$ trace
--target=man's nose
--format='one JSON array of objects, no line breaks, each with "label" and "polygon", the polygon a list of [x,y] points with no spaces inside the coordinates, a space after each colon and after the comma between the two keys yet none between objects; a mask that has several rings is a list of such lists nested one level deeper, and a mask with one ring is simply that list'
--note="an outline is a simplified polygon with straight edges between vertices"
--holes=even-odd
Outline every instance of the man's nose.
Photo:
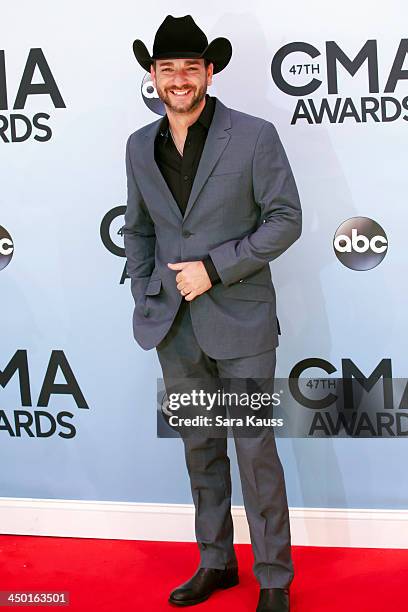
[{"label": "man's nose", "polygon": [[181,87],[188,85],[188,82],[186,73],[182,70],[178,71],[174,74],[174,85],[178,85],[176,86]]}]

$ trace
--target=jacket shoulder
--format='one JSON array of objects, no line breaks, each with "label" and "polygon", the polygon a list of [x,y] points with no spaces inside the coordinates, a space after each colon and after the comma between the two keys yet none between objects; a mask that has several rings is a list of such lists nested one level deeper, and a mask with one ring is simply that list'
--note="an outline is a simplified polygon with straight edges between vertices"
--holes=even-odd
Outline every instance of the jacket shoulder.
[{"label": "jacket shoulder", "polygon": [[128,142],[133,141],[131,142],[135,142],[142,138],[149,133],[150,130],[154,130],[155,127],[161,122],[162,118],[161,116],[159,119],[154,120],[154,121],[139,128],[130,134],[128,138]]},{"label": "jacket shoulder", "polygon": [[262,139],[276,138],[277,130],[272,122],[261,117],[256,116],[234,109],[230,109],[230,112],[232,127],[241,138],[245,141],[248,146],[251,143],[254,148],[262,137]]},{"label": "jacket shoulder", "polygon": [[271,124],[271,122],[263,118],[256,116],[231,108],[230,110],[231,114],[231,120],[234,126],[241,127],[245,127],[258,133],[264,128],[266,124]]}]

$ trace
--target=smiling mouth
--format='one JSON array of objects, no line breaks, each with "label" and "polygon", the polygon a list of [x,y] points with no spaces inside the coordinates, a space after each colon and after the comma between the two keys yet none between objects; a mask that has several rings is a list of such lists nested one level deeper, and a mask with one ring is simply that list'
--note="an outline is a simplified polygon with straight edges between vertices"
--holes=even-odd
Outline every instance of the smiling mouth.
[{"label": "smiling mouth", "polygon": [[190,90],[185,90],[181,91],[173,90],[169,90],[170,92],[171,93],[176,96],[181,98],[186,96],[192,91]]}]

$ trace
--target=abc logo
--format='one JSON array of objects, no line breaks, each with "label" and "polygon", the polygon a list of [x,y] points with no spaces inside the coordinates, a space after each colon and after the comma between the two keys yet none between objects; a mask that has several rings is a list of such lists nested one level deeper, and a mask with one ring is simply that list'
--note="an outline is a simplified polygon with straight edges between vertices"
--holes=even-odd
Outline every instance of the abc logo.
[{"label": "abc logo", "polygon": [[342,223],[336,231],[333,242],[334,250],[337,257],[342,264],[351,269],[359,271],[369,270],[379,265],[384,258],[388,248],[388,242],[387,237],[382,227],[372,219],[364,217],[353,217]]},{"label": "abc logo", "polygon": [[12,239],[10,235],[4,227],[0,226],[0,270],[4,269],[10,262],[14,251],[14,247]]},{"label": "abc logo", "polygon": [[142,82],[141,89],[142,97],[147,107],[156,114],[164,116],[166,111],[164,105],[158,96],[157,92],[151,79],[150,73],[146,73],[144,77]]}]

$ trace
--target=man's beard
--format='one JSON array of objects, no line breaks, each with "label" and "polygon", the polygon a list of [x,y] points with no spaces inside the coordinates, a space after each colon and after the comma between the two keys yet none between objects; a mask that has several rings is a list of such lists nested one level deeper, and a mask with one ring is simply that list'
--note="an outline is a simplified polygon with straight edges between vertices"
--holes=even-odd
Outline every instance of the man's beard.
[{"label": "man's beard", "polygon": [[[176,88],[166,88],[166,90],[161,89],[156,83],[156,90],[159,97],[166,106],[172,111],[176,113],[188,113],[196,109],[206,95],[207,89],[207,81],[206,83],[197,89],[186,87],[180,90]],[[193,94],[188,94],[190,98],[188,105],[181,99],[179,103],[174,100],[175,96],[168,93],[172,89],[180,91],[186,89],[191,89]]]}]

